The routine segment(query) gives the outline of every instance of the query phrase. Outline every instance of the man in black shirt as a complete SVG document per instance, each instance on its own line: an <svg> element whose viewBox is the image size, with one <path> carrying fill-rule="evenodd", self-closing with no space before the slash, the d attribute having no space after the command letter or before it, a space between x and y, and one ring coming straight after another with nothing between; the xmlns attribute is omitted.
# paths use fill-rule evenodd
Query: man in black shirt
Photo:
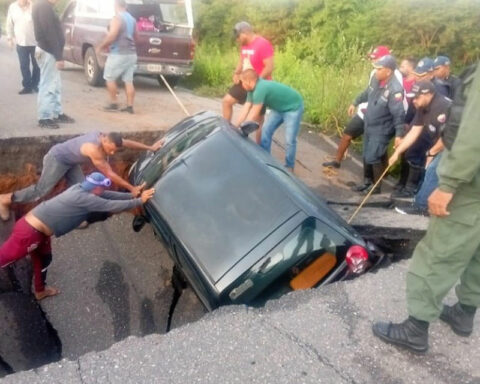
<svg viewBox="0 0 480 384"><path fill-rule="evenodd" d="M412 197L415 193L424 169L430 150L434 145L439 152L441 144L440 135L446 121L449 108L451 104L450 100L437 92L435 87L431 81L421 81L412 86L412 94L407 96L414 97L413 102L416 108L416 112L409 131L390 158L388 163L392 164L396 162L401 154L405 152L405 157L409 165L410 169L406 187L396 195L404 194L400 197Z"/></svg>
<svg viewBox="0 0 480 384"><path fill-rule="evenodd" d="M63 113L61 102L61 80L59 70L64 68L63 51L65 42L62 27L60 21L52 6L59 0L36 0L33 5L32 16L34 27L34 31L37 44L36 58L40 67L40 76L39 91L37 100L38 114L38 121L39 127L44 128L56 129L59 128L59 123L73 123L75 120Z"/></svg>

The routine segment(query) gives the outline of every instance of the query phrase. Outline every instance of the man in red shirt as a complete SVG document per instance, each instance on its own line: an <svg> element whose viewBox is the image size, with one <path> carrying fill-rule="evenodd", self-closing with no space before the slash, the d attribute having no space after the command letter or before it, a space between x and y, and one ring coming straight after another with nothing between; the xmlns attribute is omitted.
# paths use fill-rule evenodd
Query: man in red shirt
<svg viewBox="0 0 480 384"><path fill-rule="evenodd" d="M272 44L266 39L261 36L254 33L253 29L249 23L243 21L235 24L234 31L236 39L241 46L239 61L233 75L233 85L224 97L222 104L222 113L224 118L230 121L233 113L233 106L238 103L245 104L247 93L242 87L240 79L240 74L247 69L254 69L261 78L271 80L271 76L274 66L273 58L274 52ZM261 128L257 132L257 142L260 142L261 132ZM263 121L263 117L265 113L265 107L261 113L261 118L260 125Z"/></svg>

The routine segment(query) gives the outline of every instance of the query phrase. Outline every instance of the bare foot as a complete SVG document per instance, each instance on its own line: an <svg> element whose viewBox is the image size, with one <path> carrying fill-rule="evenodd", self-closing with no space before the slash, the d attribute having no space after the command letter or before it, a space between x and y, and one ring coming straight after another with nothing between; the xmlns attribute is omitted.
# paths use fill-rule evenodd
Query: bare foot
<svg viewBox="0 0 480 384"><path fill-rule="evenodd" d="M34 293L35 297L38 301L42 300L48 297L58 295L60 292L57 288L48 286L45 286L45 288L43 291Z"/></svg>
<svg viewBox="0 0 480 384"><path fill-rule="evenodd" d="M9 207L11 203L11 199L12 193L7 193L9 194L4 194L0 195L0 218L4 221L8 221L10 217L10 214Z"/></svg>

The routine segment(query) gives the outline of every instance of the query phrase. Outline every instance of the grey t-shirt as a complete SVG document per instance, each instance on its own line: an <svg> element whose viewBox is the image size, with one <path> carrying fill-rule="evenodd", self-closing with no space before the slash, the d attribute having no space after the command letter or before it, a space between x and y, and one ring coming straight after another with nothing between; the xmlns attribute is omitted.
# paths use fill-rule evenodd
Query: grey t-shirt
<svg viewBox="0 0 480 384"><path fill-rule="evenodd" d="M51 229L56 237L61 236L78 227L82 222L86 220L89 212L109 212L116 213L131 209L143 204L140 198L132 198L131 193L126 193L110 191L105 191L102 195L98 196L83 189L80 184L76 184L62 193L47 201L43 202L32 210L33 215L36 217Z"/></svg>
<svg viewBox="0 0 480 384"><path fill-rule="evenodd" d="M61 143L55 145L50 149L49 153L53 155L57 161L67 165L72 166L77 164L81 164L89 160L89 157L85 156L81 153L81 148L83 144L88 143L92 143L96 145L100 145L100 132L95 131L79 136L73 138Z"/></svg>

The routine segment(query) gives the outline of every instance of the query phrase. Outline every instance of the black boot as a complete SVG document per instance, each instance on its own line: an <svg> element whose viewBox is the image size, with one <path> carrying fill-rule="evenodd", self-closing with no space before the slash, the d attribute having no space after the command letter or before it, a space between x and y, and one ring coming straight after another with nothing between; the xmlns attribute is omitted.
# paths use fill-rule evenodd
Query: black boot
<svg viewBox="0 0 480 384"><path fill-rule="evenodd" d="M369 165L372 167L373 177L373 182L371 186L363 191L362 193L366 195L366 194L370 193L371 190L377 181L379 180L383 173L385 169L385 165L383 163L379 163L377 164ZM380 182L372 193L373 194L380 194L381 192L381 182Z"/></svg>
<svg viewBox="0 0 480 384"><path fill-rule="evenodd" d="M440 319L446 323L449 324L453 331L459 336L466 337L470 336L473 330L473 322L476 310L476 307L464 305L457 302L454 306L450 306L444 305L442 312L440 315Z"/></svg>
<svg viewBox="0 0 480 384"><path fill-rule="evenodd" d="M425 353L428 349L428 329L429 323L417 319L410 316L403 323L397 324L381 322L374 323L372 330L375 335L384 341L407 349L415 353Z"/></svg>
<svg viewBox="0 0 480 384"><path fill-rule="evenodd" d="M372 180L370 179L364 179L363 184L357 185L351 188L352 191L357 192L361 192L369 188L372 184Z"/></svg>
<svg viewBox="0 0 480 384"><path fill-rule="evenodd" d="M355 192L361 192L367 189L372 185L373 181L373 173L372 166L371 164L367 164L364 159L363 164L364 181L363 184L352 187L351 190Z"/></svg>
<svg viewBox="0 0 480 384"><path fill-rule="evenodd" d="M409 164L406 160L404 155L403 153L400 159L400 176L398 181L394 188L394 190L402 190L406 185L409 173Z"/></svg>

